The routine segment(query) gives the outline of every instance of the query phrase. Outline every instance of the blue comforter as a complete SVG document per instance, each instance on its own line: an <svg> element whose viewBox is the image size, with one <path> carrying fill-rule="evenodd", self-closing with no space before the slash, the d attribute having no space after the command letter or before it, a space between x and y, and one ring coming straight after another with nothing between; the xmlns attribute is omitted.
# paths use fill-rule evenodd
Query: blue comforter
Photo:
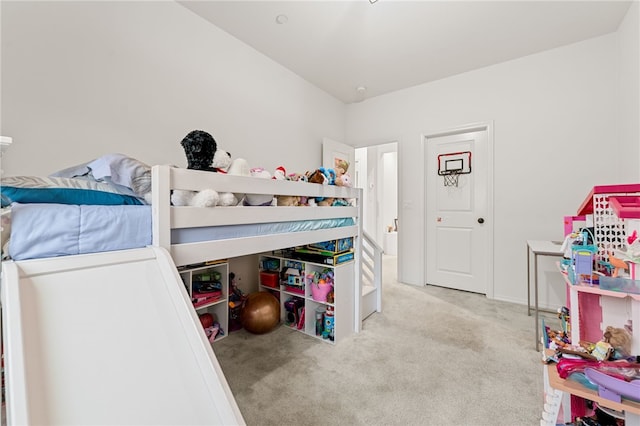
<svg viewBox="0 0 640 426"><path fill-rule="evenodd" d="M151 207L147 205L134 206L130 205L101 206L95 205L31 204L13 203L11 210L11 235L9 243L9 254L12 259L19 260L80 254L144 247L152 243Z"/></svg>

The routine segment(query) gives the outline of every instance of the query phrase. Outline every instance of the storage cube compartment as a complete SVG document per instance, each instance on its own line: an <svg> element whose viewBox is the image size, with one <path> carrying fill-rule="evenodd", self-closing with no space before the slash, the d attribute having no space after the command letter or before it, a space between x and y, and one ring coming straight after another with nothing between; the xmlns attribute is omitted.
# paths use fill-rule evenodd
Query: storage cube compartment
<svg viewBox="0 0 640 426"><path fill-rule="evenodd" d="M260 271L260 281L261 285L273 288L279 288L279 273L274 271Z"/></svg>
<svg viewBox="0 0 640 426"><path fill-rule="evenodd" d="M307 297L310 297L314 301L324 303L334 303L334 268L319 266L321 265L309 264L307 268L307 274L305 278L307 289Z"/></svg>
<svg viewBox="0 0 640 426"><path fill-rule="evenodd" d="M304 298L292 296L284 300L282 303L281 311L283 315L284 324L293 328L297 328L304 331L305 317L305 302Z"/></svg>

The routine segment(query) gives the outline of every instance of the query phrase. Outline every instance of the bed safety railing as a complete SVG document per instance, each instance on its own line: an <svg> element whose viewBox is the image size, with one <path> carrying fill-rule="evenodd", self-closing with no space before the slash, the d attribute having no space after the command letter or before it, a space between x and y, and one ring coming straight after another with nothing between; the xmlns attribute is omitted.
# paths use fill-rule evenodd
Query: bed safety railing
<svg viewBox="0 0 640 426"><path fill-rule="evenodd" d="M382 258L383 250L367 232L363 232L361 259L362 306L361 316L363 320L375 312L382 312Z"/></svg>

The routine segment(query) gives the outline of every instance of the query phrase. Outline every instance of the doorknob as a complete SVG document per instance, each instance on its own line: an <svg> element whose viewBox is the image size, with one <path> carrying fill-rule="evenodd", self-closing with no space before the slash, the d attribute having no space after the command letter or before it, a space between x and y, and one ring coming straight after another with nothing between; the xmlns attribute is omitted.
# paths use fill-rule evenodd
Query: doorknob
<svg viewBox="0 0 640 426"><path fill-rule="evenodd" d="M481 217L477 219L477 221L479 224L483 224L484 222L484 218Z"/></svg>

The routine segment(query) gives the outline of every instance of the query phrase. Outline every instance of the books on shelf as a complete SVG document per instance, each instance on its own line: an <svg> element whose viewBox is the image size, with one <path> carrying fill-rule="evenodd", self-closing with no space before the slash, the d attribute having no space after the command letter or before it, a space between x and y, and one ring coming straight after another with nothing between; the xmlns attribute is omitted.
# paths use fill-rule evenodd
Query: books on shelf
<svg viewBox="0 0 640 426"><path fill-rule="evenodd" d="M215 291L204 292L200 292L194 291L192 294L191 299L193 304L195 308L220 300L222 297L222 291L217 290Z"/></svg>
<svg viewBox="0 0 640 426"><path fill-rule="evenodd" d="M336 266L343 263L351 261L354 259L354 253L352 249L345 252L336 254L332 253L328 255L328 252L319 252L319 251L306 248L297 248L287 254L297 259L315 263Z"/></svg>
<svg viewBox="0 0 640 426"><path fill-rule="evenodd" d="M196 308L215 302L221 299L221 297L217 296L219 297L211 297L199 299L192 299L193 306Z"/></svg>
<svg viewBox="0 0 640 426"><path fill-rule="evenodd" d="M218 281L198 281L194 280L192 283L194 293L198 292L199 293L205 293L210 292L221 291L222 284Z"/></svg>
<svg viewBox="0 0 640 426"><path fill-rule="evenodd" d="M199 291L193 291L192 298L199 298L216 297L220 298L222 294L222 290L216 290L214 291L201 292Z"/></svg>

